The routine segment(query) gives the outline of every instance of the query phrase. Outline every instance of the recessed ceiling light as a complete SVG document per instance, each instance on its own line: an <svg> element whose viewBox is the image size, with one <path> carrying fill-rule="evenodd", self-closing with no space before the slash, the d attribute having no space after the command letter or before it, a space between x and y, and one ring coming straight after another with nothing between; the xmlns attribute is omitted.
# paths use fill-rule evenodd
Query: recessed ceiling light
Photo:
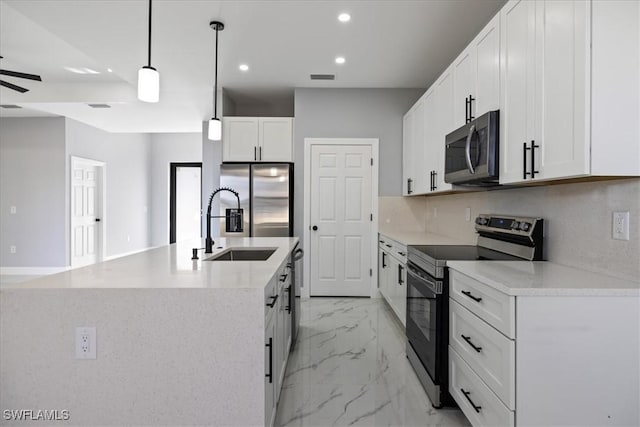
<svg viewBox="0 0 640 427"><path fill-rule="evenodd" d="M247 64L243 64L239 65L239 67L240 70L245 72L249 70L249 66Z"/></svg>
<svg viewBox="0 0 640 427"><path fill-rule="evenodd" d="M335 58L335 62L338 64L344 64L346 61L344 57L339 56Z"/></svg>
<svg viewBox="0 0 640 427"><path fill-rule="evenodd" d="M114 71L110 68L109 68L106 70L110 73L111 73Z"/></svg>
<svg viewBox="0 0 640 427"><path fill-rule="evenodd" d="M351 16L347 13L342 13L338 16L338 20L341 22L349 22L351 18Z"/></svg>

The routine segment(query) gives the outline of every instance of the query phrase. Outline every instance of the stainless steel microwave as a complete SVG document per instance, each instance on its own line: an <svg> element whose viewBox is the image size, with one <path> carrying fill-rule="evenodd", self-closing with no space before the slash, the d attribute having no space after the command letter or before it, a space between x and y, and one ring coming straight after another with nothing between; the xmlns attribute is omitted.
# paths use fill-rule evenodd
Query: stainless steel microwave
<svg viewBox="0 0 640 427"><path fill-rule="evenodd" d="M488 112L447 135L445 141L446 145L445 154L445 182L460 185L492 186L498 185L499 171L499 110Z"/></svg>

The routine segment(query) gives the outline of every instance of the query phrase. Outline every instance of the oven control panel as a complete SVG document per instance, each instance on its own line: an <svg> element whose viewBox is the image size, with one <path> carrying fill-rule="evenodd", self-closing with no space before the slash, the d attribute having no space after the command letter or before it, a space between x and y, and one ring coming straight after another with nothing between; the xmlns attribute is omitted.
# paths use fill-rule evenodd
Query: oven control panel
<svg viewBox="0 0 640 427"><path fill-rule="evenodd" d="M475 229L480 233L486 233L497 232L505 234L510 234L520 236L532 237L537 232L542 232L541 228L543 220L539 218L518 217L501 215L480 214L475 221L476 224Z"/></svg>

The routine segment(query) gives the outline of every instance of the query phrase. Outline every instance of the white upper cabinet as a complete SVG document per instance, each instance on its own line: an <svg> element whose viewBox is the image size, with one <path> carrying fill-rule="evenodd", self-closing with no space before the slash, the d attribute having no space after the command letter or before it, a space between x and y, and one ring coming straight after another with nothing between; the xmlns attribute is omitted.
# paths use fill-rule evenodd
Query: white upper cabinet
<svg viewBox="0 0 640 427"><path fill-rule="evenodd" d="M640 118L640 1L598 1L588 2L550 0L514 1L507 3L501 12L502 45L501 52L500 182L504 184L541 180L551 180L598 175L607 176L640 175L640 129L637 124Z"/></svg>
<svg viewBox="0 0 640 427"><path fill-rule="evenodd" d="M403 118L403 163L402 172L403 176L402 187L402 194L405 196L413 194L413 180L412 176L413 172L413 162L412 164L413 148L413 129L414 111L413 108L407 112Z"/></svg>
<svg viewBox="0 0 640 427"><path fill-rule="evenodd" d="M500 81L500 14L494 17L458 57L453 64L454 94L454 124L457 128L489 111L499 109Z"/></svg>
<svg viewBox="0 0 640 427"><path fill-rule="evenodd" d="M269 117L265 118L251 117L223 117L223 162L293 162L293 119L286 117Z"/></svg>
<svg viewBox="0 0 640 427"><path fill-rule="evenodd" d="M428 188L428 184L427 171L425 165L425 144L426 140L425 129L426 121L425 123L426 103L430 102L431 94L428 90L415 105L413 110L414 114L412 124L413 128L411 145L412 144L411 173L413 181L412 190L413 194L423 194L427 192Z"/></svg>
<svg viewBox="0 0 640 427"><path fill-rule="evenodd" d="M440 77L436 82L435 113L437 128L437 132L435 140L431 143L434 160L433 163L435 171L434 182L434 192L451 191L452 185L444 182L445 172L445 139L447 134L455 130L454 117L454 95L453 74L452 67L449 67Z"/></svg>

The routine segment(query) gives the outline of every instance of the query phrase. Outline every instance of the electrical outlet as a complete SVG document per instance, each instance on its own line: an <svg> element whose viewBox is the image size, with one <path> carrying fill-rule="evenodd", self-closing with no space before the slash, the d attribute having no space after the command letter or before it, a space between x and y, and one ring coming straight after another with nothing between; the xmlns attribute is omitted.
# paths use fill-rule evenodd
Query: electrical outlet
<svg viewBox="0 0 640 427"><path fill-rule="evenodd" d="M629 240L629 212L628 211L624 212L613 212L613 224L612 235L613 239L618 240Z"/></svg>
<svg viewBox="0 0 640 427"><path fill-rule="evenodd" d="M467 207L465 213L465 219L466 221L470 221L471 219L471 208L469 207Z"/></svg>
<svg viewBox="0 0 640 427"><path fill-rule="evenodd" d="M13 246L10 246L10 253L12 254L16 254L17 252L17 247L15 245L11 245Z"/></svg>
<svg viewBox="0 0 640 427"><path fill-rule="evenodd" d="M96 337L96 327L76 327L75 332L75 349L76 359L96 359L96 348L97 344Z"/></svg>

